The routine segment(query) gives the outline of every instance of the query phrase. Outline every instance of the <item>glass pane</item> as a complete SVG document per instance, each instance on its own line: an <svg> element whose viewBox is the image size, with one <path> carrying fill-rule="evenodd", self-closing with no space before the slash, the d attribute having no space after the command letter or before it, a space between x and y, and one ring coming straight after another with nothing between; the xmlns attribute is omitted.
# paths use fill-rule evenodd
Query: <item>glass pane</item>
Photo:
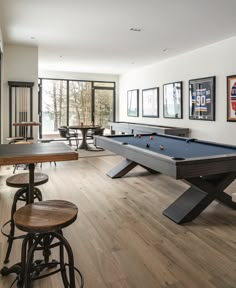
<svg viewBox="0 0 236 288"><path fill-rule="evenodd" d="M108 123L109 121L113 121L113 90L107 90L99 89L95 89L95 124L98 124L105 128L109 128Z"/></svg>
<svg viewBox="0 0 236 288"><path fill-rule="evenodd" d="M92 87L91 82L75 81L70 81L69 84L69 104L70 102L69 111L69 125L79 125L82 121L84 125L90 125L92 121L91 116L91 106L92 100L91 102L92 96Z"/></svg>
<svg viewBox="0 0 236 288"><path fill-rule="evenodd" d="M66 117L67 117L66 113L67 109L67 99L66 95L67 87L67 82L63 80L51 80L43 79L42 82L42 135L58 134L58 127L67 125Z"/></svg>
<svg viewBox="0 0 236 288"><path fill-rule="evenodd" d="M94 87L101 87L114 88L115 87L115 83L111 82L94 82Z"/></svg>

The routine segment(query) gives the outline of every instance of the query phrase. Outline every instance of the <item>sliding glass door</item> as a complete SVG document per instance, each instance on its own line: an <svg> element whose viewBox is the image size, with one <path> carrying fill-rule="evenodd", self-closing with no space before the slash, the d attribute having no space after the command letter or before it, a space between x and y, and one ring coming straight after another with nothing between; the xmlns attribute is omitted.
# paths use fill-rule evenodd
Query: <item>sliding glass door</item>
<svg viewBox="0 0 236 288"><path fill-rule="evenodd" d="M95 88L94 91L94 123L99 125L105 128L108 128L108 122L114 120L114 90L107 90L99 88Z"/></svg>

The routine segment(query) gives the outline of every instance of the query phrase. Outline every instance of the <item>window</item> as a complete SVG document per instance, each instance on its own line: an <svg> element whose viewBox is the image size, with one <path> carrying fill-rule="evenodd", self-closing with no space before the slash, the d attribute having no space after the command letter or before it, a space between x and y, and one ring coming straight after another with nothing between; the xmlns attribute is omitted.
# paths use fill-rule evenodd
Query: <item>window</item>
<svg viewBox="0 0 236 288"><path fill-rule="evenodd" d="M115 105L114 107L115 99L115 82L99 82L91 81L69 80L45 79L39 79L39 109L40 121L42 124L40 128L40 137L54 137L58 132L58 127L63 126L80 124L82 122L86 125L93 123L101 125L105 128L108 128L108 121L114 121L115 117Z"/></svg>
<svg viewBox="0 0 236 288"><path fill-rule="evenodd" d="M51 80L43 79L42 82L42 117L41 121L42 125L41 127L42 131L42 134L53 134L58 133L58 127L67 125L67 81L63 80Z"/></svg>

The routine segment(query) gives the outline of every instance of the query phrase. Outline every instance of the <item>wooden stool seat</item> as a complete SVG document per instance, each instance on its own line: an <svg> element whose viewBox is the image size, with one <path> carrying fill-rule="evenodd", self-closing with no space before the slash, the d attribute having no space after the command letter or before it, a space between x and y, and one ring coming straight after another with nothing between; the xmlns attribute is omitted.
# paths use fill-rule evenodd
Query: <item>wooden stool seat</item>
<svg viewBox="0 0 236 288"><path fill-rule="evenodd" d="M19 188L28 186L29 184L29 173L19 173L21 174L16 174L7 178L6 180L6 184L11 187ZM47 174L41 173L35 173L34 176L34 186L38 186L46 183L49 179Z"/></svg>
<svg viewBox="0 0 236 288"><path fill-rule="evenodd" d="M24 140L24 137L19 136L17 137L9 137L7 138L8 144L16 143L17 141Z"/></svg>
<svg viewBox="0 0 236 288"><path fill-rule="evenodd" d="M31 141L19 141L15 142L15 144L33 144L33 142Z"/></svg>
<svg viewBox="0 0 236 288"><path fill-rule="evenodd" d="M17 210L13 216L16 227L23 231L33 233L44 233L61 230L61 229L66 227L75 221L77 217L78 210L77 206L70 202L62 200L48 200L46 201L42 201L35 203L27 205Z"/></svg>

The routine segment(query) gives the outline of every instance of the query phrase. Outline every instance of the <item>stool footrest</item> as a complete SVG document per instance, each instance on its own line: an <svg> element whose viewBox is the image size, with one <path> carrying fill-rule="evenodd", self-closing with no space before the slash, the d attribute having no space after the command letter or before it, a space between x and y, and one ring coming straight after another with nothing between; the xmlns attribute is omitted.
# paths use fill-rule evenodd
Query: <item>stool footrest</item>
<svg viewBox="0 0 236 288"><path fill-rule="evenodd" d="M19 262L15 264L9 268L5 266L0 270L0 272L2 276L6 276L12 273L14 273L18 275L20 274L21 268L21 263Z"/></svg>
<svg viewBox="0 0 236 288"><path fill-rule="evenodd" d="M37 275L39 276L32 277L32 280L36 280L44 278L55 274L61 271L63 269L59 268L53 271L42 275ZM49 263L48 263L47 267L42 267L44 268L41 270L40 268L40 272L43 271L43 269L48 268L51 269L55 268L57 265L61 265L59 264L61 263L55 260L53 260ZM84 286L84 279L82 274L78 268L74 267L73 268L78 274L80 278L80 288L83 288ZM69 266L69 264L68 263L64 263L65 266ZM38 266L45 265L39 263ZM36 259L35 263L37 261ZM35 267L36 269L38 268L36 267Z"/></svg>
<svg viewBox="0 0 236 288"><path fill-rule="evenodd" d="M17 209L17 202L20 201L27 203L27 196L28 188L27 186L21 188L16 191L14 197L12 205L11 212L10 220L9 220L3 225L1 229L1 233L8 238L8 245L6 255L4 261L4 263L8 263L11 252L13 241L17 239L23 239L25 235L15 236L15 225L14 221L13 216ZM42 194L40 190L36 187L35 186L33 191L34 197L34 199L38 198L38 201L42 201ZM9 234L5 232L5 227L9 224L10 226Z"/></svg>
<svg viewBox="0 0 236 288"><path fill-rule="evenodd" d="M8 220L8 221L4 223L1 229L1 231L2 235L3 235L8 238L11 238L12 240L19 239L23 239L25 235L25 234L17 236L13 236L8 233L5 232L4 229L7 225L11 223L11 220Z"/></svg>

